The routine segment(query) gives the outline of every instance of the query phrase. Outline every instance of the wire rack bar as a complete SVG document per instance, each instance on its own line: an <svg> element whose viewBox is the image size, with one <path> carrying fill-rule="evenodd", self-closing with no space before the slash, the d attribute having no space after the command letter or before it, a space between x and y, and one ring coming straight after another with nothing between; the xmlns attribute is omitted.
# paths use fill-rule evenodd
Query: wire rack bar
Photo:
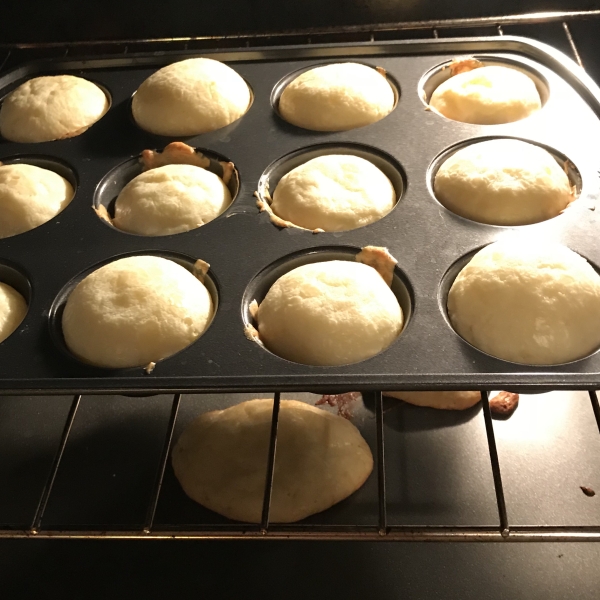
<svg viewBox="0 0 600 600"><path fill-rule="evenodd" d="M593 411L599 431L600 431L600 407L596 391L590 391L589 393Z"/></svg>
<svg viewBox="0 0 600 600"><path fill-rule="evenodd" d="M316 528L308 530L286 531L269 530L266 535L254 529L245 532L229 531L196 531L160 530L145 534L139 530L105 531L80 531L42 530L35 535L26 530L0 530L0 538L69 539L158 539L249 540L272 540L367 541L408 541L431 542L502 542L506 543L523 542L564 542L568 541L591 542L600 542L600 527L539 527L533 528L514 526L511 530L510 536L505 536L496 528L412 528L390 527L386 536L380 536L376 529L364 530L325 530Z"/></svg>
<svg viewBox="0 0 600 600"><path fill-rule="evenodd" d="M263 535L267 534L269 525L269 520L273 481L275 463L279 413L280 407L280 393L275 393L274 397L269 444L269 451L265 484L265 489L263 499L263 504L260 530Z"/></svg>
<svg viewBox="0 0 600 600"><path fill-rule="evenodd" d="M576 61L580 67L584 67L579 53L567 22L563 20L562 26Z"/></svg>
<svg viewBox="0 0 600 600"><path fill-rule="evenodd" d="M487 438L493 477L500 523L500 531L503 536L509 536L509 525L504 495L498 455L491 413L487 391L481 391L481 397Z"/></svg>
<svg viewBox="0 0 600 600"><path fill-rule="evenodd" d="M383 402L381 392L372 393L375 401L376 413L377 453L378 499L378 513L379 517L378 530L380 536L387 535L387 508L386 485L385 453L384 436L384 423Z"/></svg>
<svg viewBox="0 0 600 600"><path fill-rule="evenodd" d="M77 395L73 398L61 437L52 465L51 470L45 485L39 502L28 534L38 535L42 520L55 482L55 481L62 458L72 427L81 399L81 395Z"/></svg>
<svg viewBox="0 0 600 600"><path fill-rule="evenodd" d="M181 399L181 394L175 394L173 399L172 406L160 460L153 489L150 497L150 501L143 529L144 533L149 534L153 525L155 515L159 499L165 472L170 452L177 417Z"/></svg>
<svg viewBox="0 0 600 600"><path fill-rule="evenodd" d="M0 61L0 71L1 73L2 69L8 60L11 55L12 51L12 49L9 49L5 56Z"/></svg>

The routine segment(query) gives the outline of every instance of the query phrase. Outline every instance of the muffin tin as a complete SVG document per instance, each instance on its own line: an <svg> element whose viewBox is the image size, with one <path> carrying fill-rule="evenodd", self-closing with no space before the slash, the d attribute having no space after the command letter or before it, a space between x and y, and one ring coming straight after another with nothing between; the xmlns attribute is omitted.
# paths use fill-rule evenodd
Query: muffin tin
<svg viewBox="0 0 600 600"><path fill-rule="evenodd" d="M146 393L170 391L344 391L352 389L482 389L515 388L534 391L546 388L592 389L600 385L600 353L566 365L547 367L517 365L488 356L467 344L449 325L445 312L445 293L463 257L491 242L517 234L561 242L596 265L600 265L598 197L600 156L595 146L600 136L600 91L583 71L558 51L532 40L504 37L294 47L205 52L201 54L229 63L251 86L255 99L247 115L223 129L189 138L162 138L138 129L131 117L131 96L144 79L160 67L198 53L162 53L81 60L51 60L27 64L0 77L0 99L26 79L43 74L68 73L83 76L101 85L111 95L111 109L81 137L38 144L18 144L0 140L0 162L25 161L66 170L77 185L74 200L57 217L30 232L0 240L0 278L28 294L29 311L18 330L0 345L0 389L5 393ZM150 374L142 368L111 370L87 366L70 355L63 343L59 317L66 290L95 266L133 253L172 256L189 266L198 258L210 263L210 280L219 304L211 326L193 345L158 363ZM292 363L276 356L245 337L244 326L251 322L248 306L253 299L260 301L275 273L304 262L330 257L351 259L365 245L386 246L398 261L394 291L411 316L400 336L386 351L365 361L342 367L316 367ZM569 159L571 176L581 193L563 215L534 225L509 228L479 224L457 216L440 205L431 193L431 181L440 156L461 144L496 137L512 137L531 141ZM239 187L234 203L217 219L193 231L163 237L145 237L121 232L100 219L91 207L112 202L109 196L137 172L134 160L145 148L160 149L177 139L205 151L210 157L231 159L238 169ZM394 184L403 190L395 208L380 221L353 231L317 234L293 228L281 229L272 224L267 213L259 213L254 192L269 179L282 177L286 160L304 153L330 152L333 148L358 149L360 155L375 157L396 172ZM281 82L299 69L347 59L385 68L400 93L394 112L375 124L346 132L324 133L304 130L285 123L273 108ZM473 55L484 62L504 63L531 74L547 99L541 111L517 123L481 126L454 122L426 109L422 96L432 87L430 79L445 77L444 65L459 55Z"/></svg>

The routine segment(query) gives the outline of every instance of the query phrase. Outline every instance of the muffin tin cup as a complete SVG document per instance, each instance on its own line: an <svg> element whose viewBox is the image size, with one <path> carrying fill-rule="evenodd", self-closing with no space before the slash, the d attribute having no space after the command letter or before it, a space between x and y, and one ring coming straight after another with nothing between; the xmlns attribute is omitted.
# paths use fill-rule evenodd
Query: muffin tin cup
<svg viewBox="0 0 600 600"><path fill-rule="evenodd" d="M573 200L564 210L570 208L575 201L580 197L582 188L582 181L581 174L576 165L567 156L553 148L534 142L531 140L506 136L487 136L479 138L472 138L461 142L446 149L435 158L429 167L427 177L429 191L432 197L445 209L459 217L479 224L491 227L514 228L522 227L527 225L503 225L483 223L455 213L449 208L444 205L442 201L437 198L434 187L436 175L441 167L448 159L459 151L464 149L471 145L487 141L505 139L516 140L531 144L540 147L549 153L566 173L573 191ZM550 219L556 218L564 213L560 213Z"/></svg>
<svg viewBox="0 0 600 600"><path fill-rule="evenodd" d="M120 259L132 256L155 256L170 260L183 267L191 273L196 276L194 265L196 260L183 255L166 252L143 252L114 257L99 264L95 264L85 271L77 275L62 288L56 297L50 309L48 317L49 333L56 347L68 358L82 363L87 367L96 369L100 372L126 372L134 373L147 366L130 367L121 369L100 367L90 364L72 354L65 341L62 329L62 318L66 304L70 295L77 285L89 275L100 268ZM204 276L202 281L209 293L213 304L213 313L200 337L209 329L218 311L219 297L217 286L210 274L210 270ZM176 353L162 359L158 362L168 360L190 346L187 346ZM0 269L0 279L2 274Z"/></svg>
<svg viewBox="0 0 600 600"><path fill-rule="evenodd" d="M491 55L476 53L471 56L480 61L485 66L501 66L511 68L521 72L528 76L534 83L540 97L542 109L548 101L550 94L548 79L536 68L530 62L508 57L500 57L496 55ZM432 95L436 88L452 77L450 67L452 61L447 61L436 66L423 75L418 88L420 96L425 106L429 108L429 103ZM431 108L431 110L444 118L447 118Z"/></svg>
<svg viewBox="0 0 600 600"><path fill-rule="evenodd" d="M401 199L405 189L405 178L400 164L391 156L381 152L373 147L356 144L348 144L328 143L302 148L276 160L265 169L258 182L257 196L263 202L269 204L277 186L282 178L294 169L315 158L330 155L350 155L365 159L382 171L390 181L396 195L396 202L392 210L381 218L385 218L394 211Z"/></svg>
<svg viewBox="0 0 600 600"><path fill-rule="evenodd" d="M113 168L99 183L94 195L93 206L96 211L103 206L110 219L114 217L116 199L126 185L143 172L140 154L127 160ZM195 148L196 152L202 153L211 163L207 169L221 178L222 170L218 162L232 162L227 157L203 148ZM232 201L222 213L215 218L219 218L231 208L237 197L240 187L240 178L238 170L234 168L233 175L226 185L231 195ZM99 217L105 223L123 233L131 235L139 235L116 228L103 217ZM162 237L160 236L144 236L148 237ZM161 152L164 148L158 148Z"/></svg>
<svg viewBox="0 0 600 600"><path fill-rule="evenodd" d="M585 356L577 359L562 363L557 363L550 365L538 365L526 363L515 362L508 359L497 357L488 353L467 340L456 330L454 325L451 320L448 311L448 296L453 284L460 273L483 247L472 250L472 251L461 257L453 264L443 276L440 284L438 298L440 312L442 313L447 324L464 343L469 345L474 350L492 359L501 361L513 366L516 370L521 366L534 369L539 368L566 367L571 366L576 367L577 363L585 360L599 352L600 348L597 348ZM596 264L590 263L599 276L600 276L600 270ZM541 391L552 391L550 389ZM512 389L508 391L516 391Z"/></svg>
<svg viewBox="0 0 600 600"><path fill-rule="evenodd" d="M330 261L347 261L354 262L361 249L357 248L337 246L339 247L323 247L301 251L282 258L269 265L251 281L245 291L242 302L242 319L245 327L256 327L257 325L250 308L251 303L256 302L260 305L270 289L277 280L290 271L304 265ZM392 282L390 287L396 298L402 310L403 318L403 327L398 337L407 329L411 317L414 298L410 285L406 276L395 266ZM268 352L278 357L265 346L261 346Z"/></svg>
<svg viewBox="0 0 600 600"><path fill-rule="evenodd" d="M301 391L491 389L596 389L600 382L600 352L571 364L546 367L518 365L490 357L470 346L452 330L440 306L440 286L445 274L458 260L477 249L518 232L565 244L594 264L600 264L600 247L596 241L600 226L598 160L589 143L600 136L600 91L586 74L562 54L536 41L504 37L213 51L202 54L229 63L252 87L255 101L246 115L229 127L189 138L186 142L232 160L242 175L237 199L223 215L196 230L169 236L151 237L124 234L102 222L92 209L98 185L108 174L148 148L161 150L166 144L135 126L130 115L130 96L149 75L166 64L199 54L190 52L31 63L0 78L0 97L26 79L42 74L75 73L99 83L111 93L112 107L101 120L79 137L40 144L0 143L0 159L36 154L69 166L78 185L76 198L55 219L37 229L0 241L0 264L12 265L32 286L28 315L20 328L0 346L0 388L5 393L114 393L240 391ZM271 265L284 265L291 258L329 252L350 256L366 245L385 246L398 261L397 272L409 293L412 314L402 333L388 349L360 363L335 367L318 367L290 363L244 337L248 302L264 292ZM66 289L83 274L118 257L135 254L180 256L207 261L219 296L219 307L209 328L194 344L158 364L150 375L141 368L110 371L88 366L60 350L58 307ZM429 177L436 160L446 150L491 136L515 137L552 149L574 162L581 179L580 197L559 218L516 228L483 225L458 217L441 206L432 195ZM363 148L388 161L402 177L403 193L395 208L381 220L352 231L314 234L305 230L277 227L257 208L255 194L262 176L270 172L271 185L284 161L320 147ZM270 102L274 88L290 74L327 62L347 60L382 66L403 92L396 109L380 122L349 131L332 133L312 132L289 125L278 117ZM533 70L547 83L548 99L542 110L518 123L482 126L451 121L425 109L418 88L424 76L457 56L473 54L516 63Z"/></svg>

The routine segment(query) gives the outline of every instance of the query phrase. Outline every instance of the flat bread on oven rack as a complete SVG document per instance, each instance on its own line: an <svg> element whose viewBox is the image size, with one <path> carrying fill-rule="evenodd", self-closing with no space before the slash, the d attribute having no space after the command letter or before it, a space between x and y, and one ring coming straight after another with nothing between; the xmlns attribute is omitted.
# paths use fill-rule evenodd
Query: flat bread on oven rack
<svg viewBox="0 0 600 600"><path fill-rule="evenodd" d="M385 391L382 393L386 396L402 400L413 405L445 410L464 410L470 408L476 404L481 400L481 396L480 392L474 391L405 391L399 392Z"/></svg>
<svg viewBox="0 0 600 600"><path fill-rule="evenodd" d="M172 462L175 473L186 494L198 503L233 520L254 523L261 522L272 417L273 399L255 399L226 409L205 413L192 422L184 431L173 449ZM373 457L369 447L356 427L346 419L296 400L281 400L278 422L277 442L269 521L281 523L295 522L327 509L349 496L362 486L372 471Z"/></svg>

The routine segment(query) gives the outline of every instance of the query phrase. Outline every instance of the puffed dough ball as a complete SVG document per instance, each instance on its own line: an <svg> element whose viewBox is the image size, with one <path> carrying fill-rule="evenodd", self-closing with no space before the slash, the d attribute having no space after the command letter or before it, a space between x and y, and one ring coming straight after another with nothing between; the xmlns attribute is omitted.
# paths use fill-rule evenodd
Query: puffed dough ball
<svg viewBox="0 0 600 600"><path fill-rule="evenodd" d="M68 181L53 171L22 163L14 164L0 165L0 238L5 238L25 232L35 228L50 220L63 210L72 200L74 193L72 186Z"/></svg>
<svg viewBox="0 0 600 600"><path fill-rule="evenodd" d="M172 453L172 462L175 473L186 494L200 504L228 518L244 522L259 523L261 519L268 457L273 400L261 399L248 401L226 409L202 414L184 430ZM355 426L347 420L304 403L293 400L282 400L280 404L276 456L270 510L270 521L282 523L294 522L326 509L346 498L363 485L373 469L373 458L369 447Z"/></svg>
<svg viewBox="0 0 600 600"><path fill-rule="evenodd" d="M251 98L250 91L244 79L230 67L218 61L206 58L193 58L174 63L160 69L144 81L133 96L132 110L135 121L142 128L154 134L168 136L190 136L215 130L226 126L238 119L247 112Z"/></svg>
<svg viewBox="0 0 600 600"><path fill-rule="evenodd" d="M6 139L14 142L33 143L51 141L80 135L105 114L109 106L109 102L104 92L96 84L81 78L69 75L38 77L27 81L16 89L4 100L0 109L0 134Z"/></svg>
<svg viewBox="0 0 600 600"><path fill-rule="evenodd" d="M231 195L223 180L213 173L197 166L182 164L170 164L143 172L127 184L120 193L115 204L114 226L125 231L142 235L153 236L168 235L187 231L201 226L214 219L226 209L231 202Z"/></svg>
<svg viewBox="0 0 600 600"><path fill-rule="evenodd" d="M536 241L509 240L492 244L479 251L457 277L450 290L448 298L448 313L455 330L471 344L492 356L518 363L545 365L559 364L585 357L600 346L600 277L585 259L564 246Z"/></svg>
<svg viewBox="0 0 600 600"><path fill-rule="evenodd" d="M520 120L539 110L541 106L540 96L532 79L516 69L500 66L485 66L452 76L435 89L430 100L430 106L438 112L452 120L475 124L495 124L508 123Z"/></svg>
<svg viewBox="0 0 600 600"><path fill-rule="evenodd" d="M390 181L383 172L367 160L352 155L327 155L310 160L286 174L279 182L274 192L271 208L276 215L301 227L308 229L322 229L326 231L342 231L354 229L376 221L391 211L396 201L396 194Z"/></svg>
<svg viewBox="0 0 600 600"><path fill-rule="evenodd" d="M275 282L260 305L256 317L260 338L266 347L274 353L288 360L308 365L344 365L364 360L377 354L389 346L401 332L403 324L403 313L395 296L376 270L362 263L346 261L327 261L302 266L288 272Z"/></svg>
<svg viewBox="0 0 600 600"><path fill-rule="evenodd" d="M206 287L186 269L172 261L154 256L134 256L114 261L96 270L80 282L70 294L63 313L62 323L65 342L73 354L84 361L100 367L117 368L144 366L167 357L188 346L203 333L213 313L212 299Z"/></svg>
<svg viewBox="0 0 600 600"><path fill-rule="evenodd" d="M279 112L286 121L302 128L319 131L342 131L364 126L378 121L386 116L393 110L395 101L393 89L384 76L371 67L354 63L339 63L318 67L304 72L286 86L279 100Z"/></svg>
<svg viewBox="0 0 600 600"><path fill-rule="evenodd" d="M394 392L384 391L383 395L396 398L417 406L446 410L464 410L470 408L479 402L481 398L480 392L472 391L416 391Z"/></svg>
<svg viewBox="0 0 600 600"><path fill-rule="evenodd" d="M567 207L573 199L569 178L553 157L545 150L537 146L517 140L505 139L496 139L470 145L458 151L444 162L435 176L434 188L437 199L450 210L461 216L483 223L498 225L523 225L539 222L556 216Z"/></svg>
<svg viewBox="0 0 600 600"><path fill-rule="evenodd" d="M27 305L25 300L15 289L8 285L0 282L0 343L12 334L22 322L27 312Z"/></svg>

